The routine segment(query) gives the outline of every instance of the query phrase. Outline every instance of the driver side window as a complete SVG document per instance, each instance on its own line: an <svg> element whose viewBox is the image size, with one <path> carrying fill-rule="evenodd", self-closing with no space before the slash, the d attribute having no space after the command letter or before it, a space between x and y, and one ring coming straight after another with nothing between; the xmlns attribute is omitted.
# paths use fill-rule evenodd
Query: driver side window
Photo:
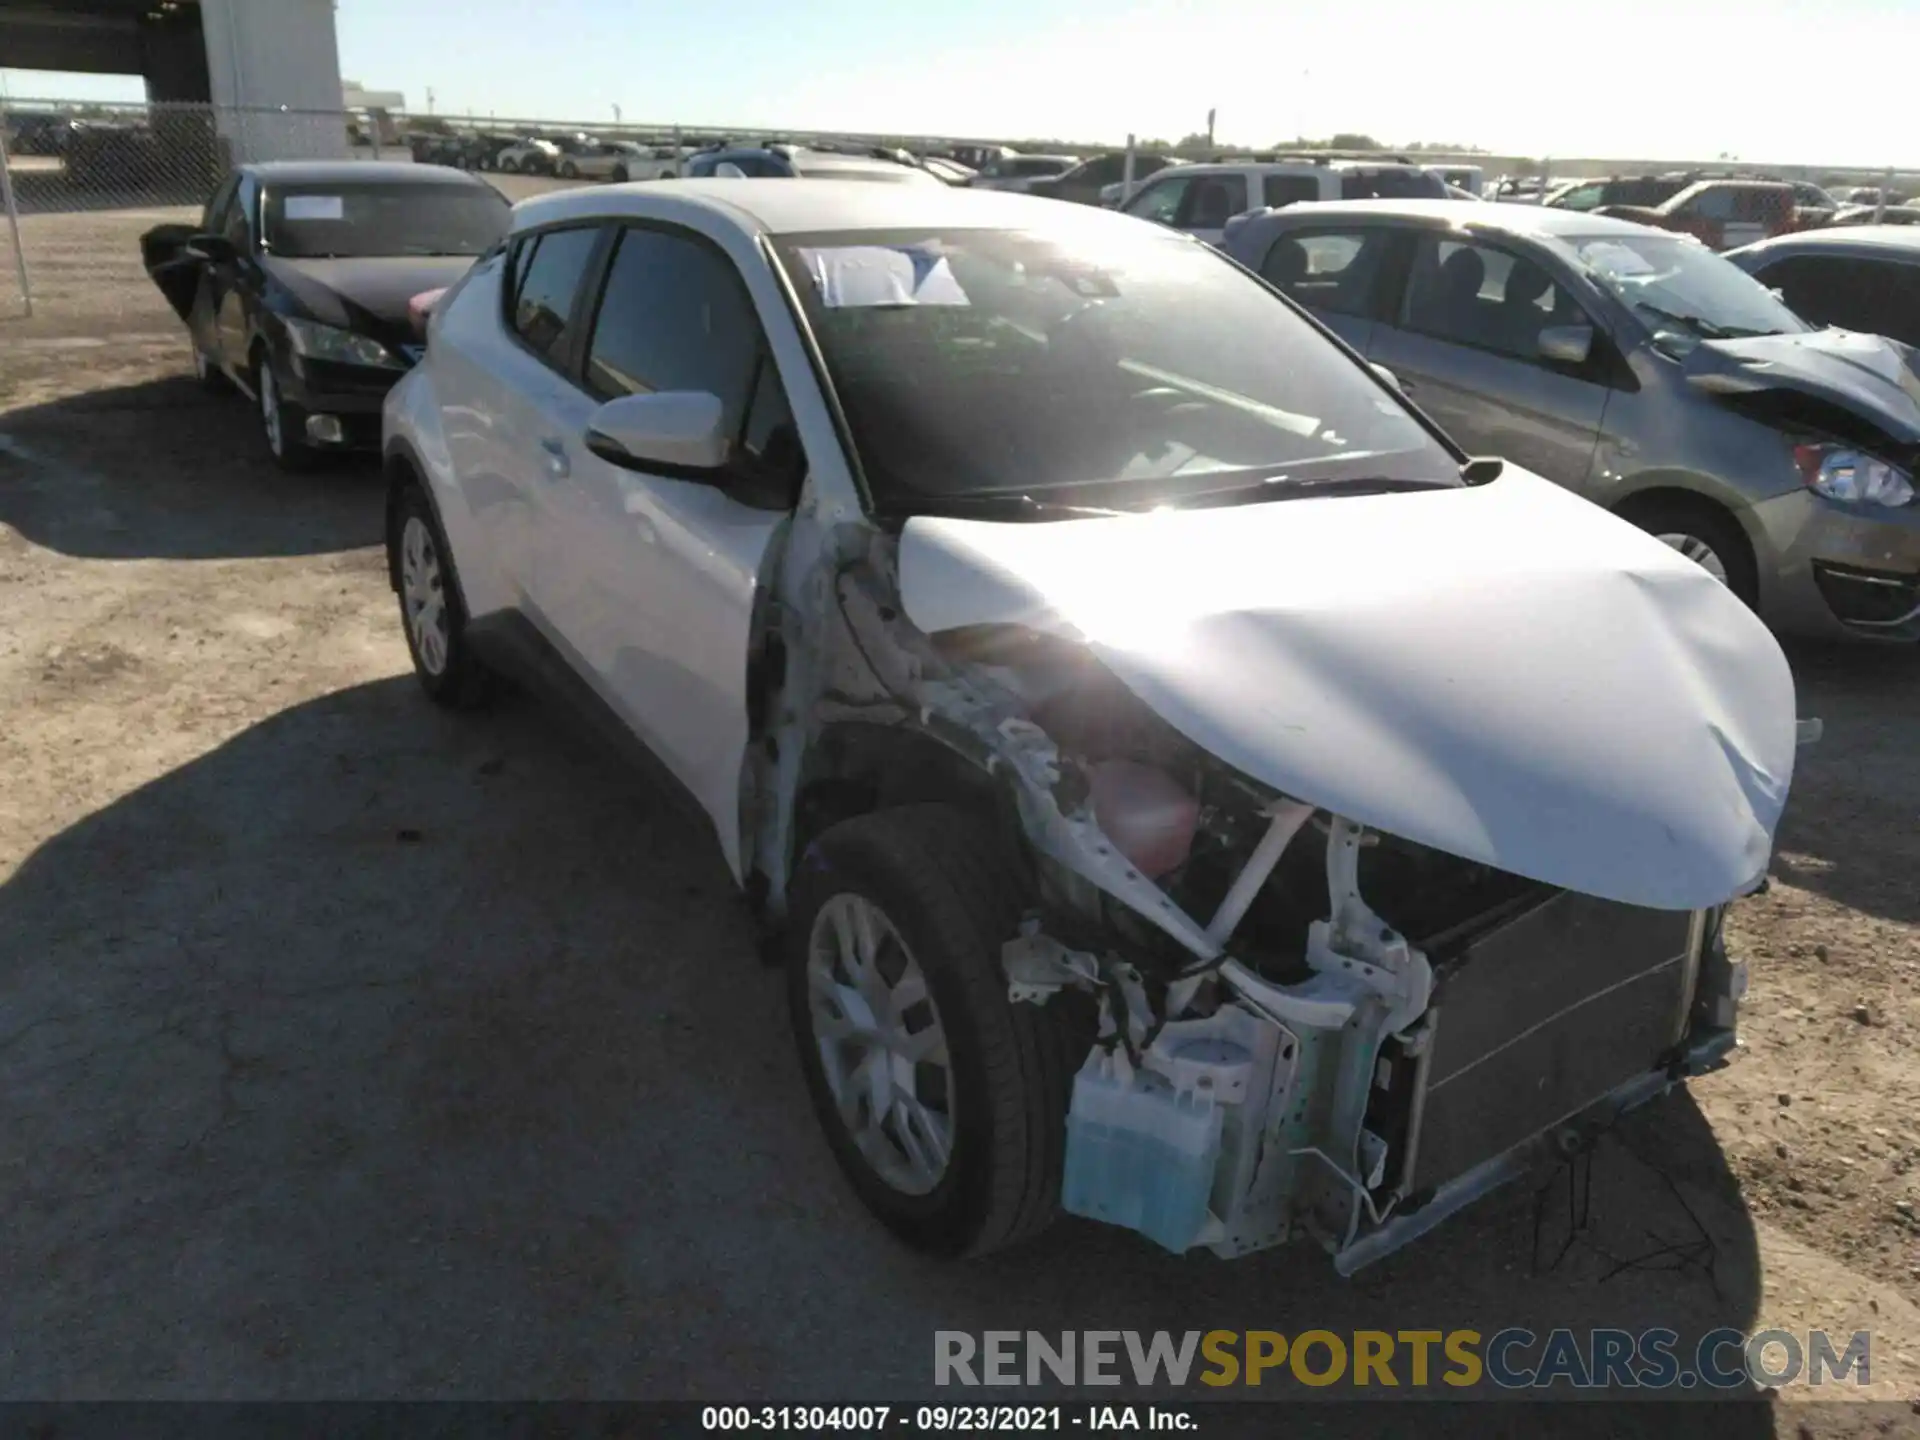
<svg viewBox="0 0 1920 1440"><path fill-rule="evenodd" d="M1174 177L1156 181L1140 191L1126 208L1128 214L1166 225L1172 225L1191 182L1191 177Z"/></svg>
<svg viewBox="0 0 1920 1440"><path fill-rule="evenodd" d="M259 186L251 179L243 177L227 211L222 231L239 255L246 255L252 250L252 212L259 197Z"/></svg>
<svg viewBox="0 0 1920 1440"><path fill-rule="evenodd" d="M603 400L626 395L699 390L719 397L739 457L773 486L784 509L796 503L805 461L789 403L748 292L732 262L717 250L685 234L636 226L623 230L608 268L605 286L587 347L586 388Z"/></svg>

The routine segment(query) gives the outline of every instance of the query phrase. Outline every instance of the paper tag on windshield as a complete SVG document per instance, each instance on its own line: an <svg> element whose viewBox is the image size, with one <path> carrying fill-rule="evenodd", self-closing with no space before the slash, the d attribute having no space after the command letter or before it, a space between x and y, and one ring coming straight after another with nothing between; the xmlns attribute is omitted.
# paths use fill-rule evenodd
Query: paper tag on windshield
<svg viewBox="0 0 1920 1440"><path fill-rule="evenodd" d="M344 219L344 202L340 195L298 195L285 197L283 213L287 221L338 221Z"/></svg>
<svg viewBox="0 0 1920 1440"><path fill-rule="evenodd" d="M1594 242L1582 248L1589 264L1619 277L1628 277L1654 273L1656 267L1630 246L1614 242Z"/></svg>
<svg viewBox="0 0 1920 1440"><path fill-rule="evenodd" d="M802 248L799 253L825 306L831 309L920 305L967 306L971 302L953 274L946 257L919 247L849 246L829 248Z"/></svg>

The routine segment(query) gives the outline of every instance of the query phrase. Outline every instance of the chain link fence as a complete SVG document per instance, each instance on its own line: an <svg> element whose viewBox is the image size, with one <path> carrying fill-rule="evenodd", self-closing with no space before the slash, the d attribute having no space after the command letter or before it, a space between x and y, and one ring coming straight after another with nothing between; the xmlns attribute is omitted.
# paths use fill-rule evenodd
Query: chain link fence
<svg viewBox="0 0 1920 1440"><path fill-rule="evenodd" d="M499 173L501 189L517 200L544 182L524 177L568 174L567 157L604 140L630 141L675 152L713 142L861 145L978 158L999 152L999 141L965 138L639 124L572 124L540 120L427 116L371 110L302 111L186 104L103 105L14 99L0 103L0 319L27 315L60 333L80 335L166 329L174 320L142 268L139 239L154 224L191 222L234 162L272 158L409 159ZM1486 177L1540 173L1538 161L1474 154L1456 156L1430 152L1411 157L1433 166L1456 162L1481 167ZM1556 160L1552 170L1561 178L1673 168L1649 162ZM1881 183L1877 172L1865 173L1865 184Z"/></svg>
<svg viewBox="0 0 1920 1440"><path fill-rule="evenodd" d="M107 105L12 101L0 106L0 137L4 137L6 224L0 235L0 316L25 316L83 333L90 327L104 331L163 324L169 315L141 266L139 235L157 223L192 220L236 159L249 156L344 156L356 153L345 113L222 109L202 104Z"/></svg>
<svg viewBox="0 0 1920 1440"><path fill-rule="evenodd" d="M61 101L0 101L0 180L6 205L0 224L0 318L31 316L45 326L76 335L165 328L170 317L141 264L139 237L156 224L190 222L235 162L273 158L405 160L453 165L507 176L564 176L568 151L613 138L678 149L721 139L782 139L801 144L831 139L922 150L956 143L906 136L824 136L814 132L727 131L644 125L570 124L514 119L463 122L380 111L307 111L167 103L115 106ZM515 199L531 192L509 177L498 182ZM530 137L544 137L561 147L523 145Z"/></svg>

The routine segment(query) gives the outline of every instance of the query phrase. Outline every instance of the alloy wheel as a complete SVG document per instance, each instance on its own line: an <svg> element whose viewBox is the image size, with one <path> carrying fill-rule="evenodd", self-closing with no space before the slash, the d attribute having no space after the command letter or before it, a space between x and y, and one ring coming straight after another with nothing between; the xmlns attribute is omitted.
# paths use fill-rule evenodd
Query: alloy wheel
<svg viewBox="0 0 1920 1440"><path fill-rule="evenodd" d="M263 360L258 371L258 390L263 426L271 452L278 458L286 454L286 439L277 384L270 362Z"/></svg>
<svg viewBox="0 0 1920 1440"><path fill-rule="evenodd" d="M830 898L817 912L808 945L806 975L812 1035L839 1120L857 1150L885 1185L907 1195L926 1195L938 1187L950 1163L955 1131L955 1084L947 1037L923 971L885 912L861 895L843 892Z"/></svg>
<svg viewBox="0 0 1920 1440"><path fill-rule="evenodd" d="M407 627L417 656L426 673L437 677L445 671L450 647L450 632L442 570L434 537L425 522L417 515L408 516L402 533L401 580Z"/></svg>
<svg viewBox="0 0 1920 1440"><path fill-rule="evenodd" d="M1711 544L1697 536L1681 532L1658 533L1655 537L1697 564L1722 584L1727 584L1729 576L1725 562Z"/></svg>

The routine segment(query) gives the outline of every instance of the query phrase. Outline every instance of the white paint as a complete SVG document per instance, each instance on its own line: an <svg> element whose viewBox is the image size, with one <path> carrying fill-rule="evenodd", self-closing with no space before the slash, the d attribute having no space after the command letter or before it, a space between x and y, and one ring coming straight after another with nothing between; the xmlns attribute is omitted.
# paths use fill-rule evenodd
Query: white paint
<svg viewBox="0 0 1920 1440"><path fill-rule="evenodd" d="M928 633L978 623L1015 623L1081 635L1121 680L1179 730L1235 768L1293 796L1425 845L1605 898L1677 910L1721 904L1763 876L1792 773L1796 734L1792 676L1773 636L1725 587L1648 535L1512 465L1493 485L1424 493L1311 499L1039 524L915 517L905 525L899 556L905 615Z"/></svg>

